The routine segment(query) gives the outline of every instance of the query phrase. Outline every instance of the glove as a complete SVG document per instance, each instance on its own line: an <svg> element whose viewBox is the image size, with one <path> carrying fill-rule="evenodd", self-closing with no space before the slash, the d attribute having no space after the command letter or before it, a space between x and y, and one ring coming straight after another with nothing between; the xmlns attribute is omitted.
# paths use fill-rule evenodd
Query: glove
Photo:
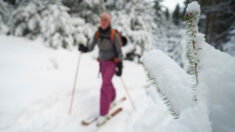
<svg viewBox="0 0 235 132"><path fill-rule="evenodd" d="M85 53L88 52L88 47L83 45L84 44L79 44L79 46L78 50Z"/></svg>
<svg viewBox="0 0 235 132"><path fill-rule="evenodd" d="M118 62L116 65L116 74L117 76L121 76L122 74L123 63L122 62Z"/></svg>

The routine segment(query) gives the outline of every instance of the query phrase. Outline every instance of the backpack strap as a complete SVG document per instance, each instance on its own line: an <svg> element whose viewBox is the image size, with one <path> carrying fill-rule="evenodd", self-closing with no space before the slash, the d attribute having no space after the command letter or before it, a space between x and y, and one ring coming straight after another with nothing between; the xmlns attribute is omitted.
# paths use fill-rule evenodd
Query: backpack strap
<svg viewBox="0 0 235 132"><path fill-rule="evenodd" d="M115 34L116 33L117 33L121 40L121 36L120 31L119 33L116 29L112 29L111 34L111 42L114 46ZM121 46L123 46L122 40L121 42L120 40Z"/></svg>
<svg viewBox="0 0 235 132"><path fill-rule="evenodd" d="M116 30L114 29L112 29L111 34L111 43L114 45L115 36Z"/></svg>
<svg viewBox="0 0 235 132"><path fill-rule="evenodd" d="M111 36L110 34L111 38L111 43L114 44L115 33L116 31L114 28L111 32ZM100 31L98 30L96 33L96 41L99 39L100 35Z"/></svg>

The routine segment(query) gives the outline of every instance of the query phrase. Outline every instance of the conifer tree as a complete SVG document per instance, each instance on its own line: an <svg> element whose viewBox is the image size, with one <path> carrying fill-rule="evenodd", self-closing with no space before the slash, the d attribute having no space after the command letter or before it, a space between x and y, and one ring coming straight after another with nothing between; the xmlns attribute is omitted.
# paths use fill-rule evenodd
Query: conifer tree
<svg viewBox="0 0 235 132"><path fill-rule="evenodd" d="M179 4L178 3L172 15L174 24L177 25L179 25L181 20L181 13Z"/></svg>
<svg viewBox="0 0 235 132"><path fill-rule="evenodd" d="M169 20L170 14L168 8L167 8L165 12L166 19Z"/></svg>
<svg viewBox="0 0 235 132"><path fill-rule="evenodd" d="M8 28L6 22L7 24L9 13L9 12L11 9L10 5L7 5L9 4L3 1L0 1L0 35L1 33L6 34L8 32Z"/></svg>

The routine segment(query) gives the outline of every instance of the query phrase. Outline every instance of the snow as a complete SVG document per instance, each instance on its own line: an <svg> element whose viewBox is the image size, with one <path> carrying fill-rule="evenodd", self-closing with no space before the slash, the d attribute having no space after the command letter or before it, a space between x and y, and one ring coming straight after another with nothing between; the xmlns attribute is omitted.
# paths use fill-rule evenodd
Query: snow
<svg viewBox="0 0 235 132"><path fill-rule="evenodd" d="M200 12L200 6L197 1L194 1L190 3L190 5L189 3L187 7L186 12L190 12L195 13L196 12Z"/></svg>
<svg viewBox="0 0 235 132"><path fill-rule="evenodd" d="M195 15L194 17L194 21L193 25L192 32L195 32L193 39L196 43L197 55L196 59L198 60L199 64L198 68L199 74L199 84L196 88L197 95L199 100L207 105L209 113L208 114L209 119L211 122L211 127L213 132L220 132L222 131L231 132L235 130L234 123L235 125L235 116L232 114L235 108L235 104L231 101L235 99L234 97L235 91L235 59L231 56L227 54L217 50L206 43L204 35L198 32L197 26L200 12L200 8L197 2L193 2L187 6L187 14Z"/></svg>
<svg viewBox="0 0 235 132"><path fill-rule="evenodd" d="M200 61L199 66L199 84L197 90L198 101L195 103L192 102L192 92L190 92L190 77L172 60L161 51L159 50L153 50L147 53L143 56L142 60L146 68L150 71L151 75L155 78L159 85L159 88L163 93L169 100L173 107L176 112L180 112L179 119L173 120L159 131L168 132L172 131L179 132L185 131L190 132L222 132L220 131L233 132L235 129L234 125L235 123L235 117L233 113L235 109L235 105L233 102L235 99L235 59L231 56L218 50L217 50L205 42L204 35L199 33L198 32L196 39L197 42L201 48L199 51L198 57Z"/></svg>
<svg viewBox="0 0 235 132"><path fill-rule="evenodd" d="M88 116L97 115L99 108L99 91L101 83L101 79L97 78L98 68L98 63L92 58L90 54L83 54L81 58L81 62L72 115L68 115L68 111L76 66L79 52L71 50L71 51L61 49L55 50L43 46L43 41L39 39L34 41L30 41L26 39L6 36L0 36L0 73L0 101L0 130L6 132L36 132L43 131L58 132L71 131L69 132L81 131L88 132L97 130L94 124L88 127L81 126L81 120ZM142 66L132 62L125 61L123 78L128 88L137 110L134 112L128 99L123 105L124 111L114 118L106 125L99 130L103 132L109 132L111 128L113 132L142 132L148 130L148 132L180 132L184 131L189 132L219 132L223 131L230 132L234 131L235 116L233 114L235 107L233 100L235 100L235 59L231 56L215 49L206 43L203 34L198 34L196 42L200 43L199 57L200 61L199 70L199 85L197 89L198 100L195 104L192 100L191 83L189 75L173 60L160 50L153 50L148 52L143 56L142 60L145 66L151 73L159 83L159 88L168 99L179 116L179 118L174 120L169 111L168 107L152 86L148 85L145 71ZM119 78L115 77L113 81L117 89L117 98L121 98L126 94Z"/></svg>
<svg viewBox="0 0 235 132"><path fill-rule="evenodd" d="M3 14L0 18L0 33L5 34L12 30L14 35L22 36L36 40L32 41L26 39L1 35L0 40L0 121L0 131L9 132L62 132L66 131L73 132L92 132L96 130L95 124L85 127L81 125L81 120L89 116L94 116L98 114L101 79L98 75L99 66L95 59L97 55L97 49L92 53L82 55L72 115L68 113L76 66L79 53L75 46L80 43L89 44L99 21L98 12L104 9L104 5L110 6L113 17L113 26L129 38L129 44L123 48L124 53L134 52L138 57L145 53L141 60L145 66L132 62L124 61L124 70L123 77L137 110L134 111L129 100L121 104L125 110L98 131L105 132L141 132L145 131L154 132L235 132L235 116L233 112L235 108L235 59L231 56L215 49L205 42L204 35L197 32L200 13L200 6L197 2L193 2L186 8L188 16L194 16L191 29L196 35L191 39L196 42L197 54L195 61L199 61L199 84L196 88L196 93L192 92L192 78L184 69L186 64L184 55L186 51L186 40L183 36L185 30L173 26L169 26L171 22L166 20L162 14L156 17L153 6L146 3L148 1L136 0L131 1L125 0L110 0L103 2L99 0L91 1L84 1L85 5L73 18L67 13L68 9L59 2L55 4L46 4L47 10L43 10L45 3L35 0L26 6L19 6L8 21L8 6L4 4L0 5L0 9ZM127 95L119 77L114 77L113 81L117 91L117 99ZM234 37L222 48L233 55ZM147 80L146 69L158 85L158 89ZM49 47L59 48L57 50L46 47L39 36L43 37ZM173 118L170 106L177 115L178 119ZM193 94L197 95L197 102L193 102ZM24 30L30 30L29 34L24 35ZM57 47L63 47L71 50L65 50ZM167 104L161 94L165 97L169 104ZM11 22L8 28L7 21ZM93 6L97 10L93 11ZM191 41L189 35L187 39ZM153 49L156 45L158 49Z"/></svg>
<svg viewBox="0 0 235 132"><path fill-rule="evenodd" d="M191 108L186 109L181 115L179 119L177 120L173 120L168 126L161 129L160 131L163 132L173 132L171 131L178 132L212 132L211 123L209 120L208 114L208 110L205 104L200 102L195 106Z"/></svg>
<svg viewBox="0 0 235 132"><path fill-rule="evenodd" d="M88 127L81 126L81 120L88 116L97 115L99 108L99 92L101 84L101 78L97 78L98 70L98 63L88 54L83 54L81 58L81 63L78 78L78 82L76 90L72 115L68 114L72 88L78 56L78 52L65 50L61 49L55 50L45 47L42 40L31 41L26 39L6 36L0 36L0 81L0 131L9 132L39 132L43 131L58 132L65 132L63 131L75 132L79 131L86 132L90 132L95 130L95 124ZM136 106L137 110L133 112L133 108L128 100L123 104L124 112L110 121L107 125L99 130L103 132L110 132L110 128L114 132L126 132L143 131L147 128L156 123L143 120L143 118L150 120L154 118L158 122L152 130L159 129L167 124L172 118L167 108L159 96L156 96L157 101L154 102L145 91L147 80L145 72L142 66L132 62L125 61L123 79L127 86L131 96ZM113 81L117 89L117 98L121 98L125 95L125 91L119 78L115 77ZM150 112L156 112L153 117Z"/></svg>
<svg viewBox="0 0 235 132"><path fill-rule="evenodd" d="M235 105L233 102L235 99L235 63L235 59L231 56L226 53L220 51L211 46L205 42L204 35L199 34L199 41L202 47L203 48L199 51L200 65L199 81L198 92L199 98L203 101L207 103L209 111L209 117L212 123L213 132L222 132L220 131L233 132L235 129L235 116L233 113L235 109Z"/></svg>

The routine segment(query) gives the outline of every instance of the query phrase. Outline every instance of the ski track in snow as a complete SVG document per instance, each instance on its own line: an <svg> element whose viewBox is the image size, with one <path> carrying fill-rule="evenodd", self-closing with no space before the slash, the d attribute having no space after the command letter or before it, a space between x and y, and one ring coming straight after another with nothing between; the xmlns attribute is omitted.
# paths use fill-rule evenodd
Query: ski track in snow
<svg viewBox="0 0 235 132"><path fill-rule="evenodd" d="M101 78L97 78L98 70L98 63L88 54L82 55L73 107L72 115L69 115L68 112L70 101L78 55L78 51L68 51L60 49L56 51L49 48L45 48L40 40L31 41L21 38L0 36L0 81L1 79L0 88L0 131L9 132L62 132L66 131L71 132L94 132L96 129L95 124L85 127L81 125L81 120L89 116L96 115L99 110L99 91L101 84ZM172 119L166 107L158 96L155 102L146 94L145 88L147 84L147 78L141 65L138 65L132 62L125 61L123 78L129 90L131 96L138 110L134 112L128 99L122 105L124 111L114 118L99 130L101 132L130 132L141 132L146 130L148 126L152 126L151 122L143 120L143 116L148 120L152 118L159 119L159 122L154 122L157 127L153 130L147 130L150 132L158 130L169 123ZM113 81L117 92L117 98L121 98L125 95L125 91L118 77L114 77ZM151 113L155 113L153 116Z"/></svg>

